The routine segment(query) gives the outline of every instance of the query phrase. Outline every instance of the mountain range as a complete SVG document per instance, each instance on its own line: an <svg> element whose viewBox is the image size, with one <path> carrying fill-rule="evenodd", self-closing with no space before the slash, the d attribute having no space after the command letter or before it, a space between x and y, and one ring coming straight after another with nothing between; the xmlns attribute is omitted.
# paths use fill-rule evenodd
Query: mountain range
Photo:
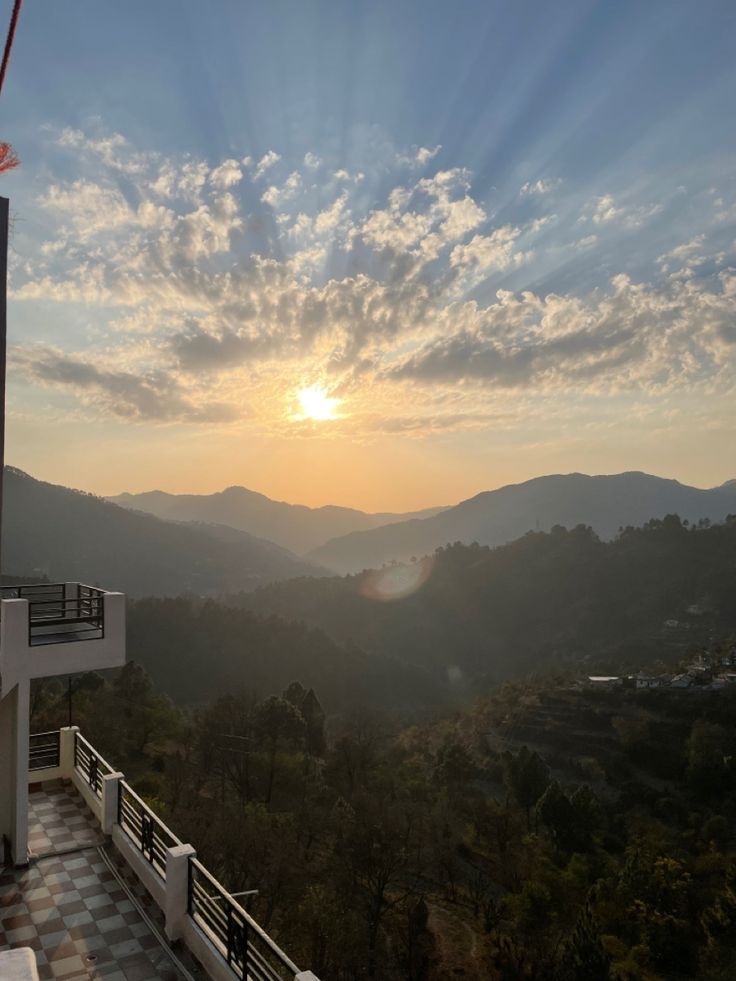
<svg viewBox="0 0 736 981"><path fill-rule="evenodd" d="M2 571L7 574L44 576L53 581L82 581L122 591L134 597L154 595L170 596L188 592L205 597L238 588L248 590L267 582L290 577L320 574L322 570L273 543L247 533L217 525L176 523L122 508L99 497L37 480L16 468L5 467L2 534Z"/></svg>
<svg viewBox="0 0 736 981"><path fill-rule="evenodd" d="M405 561L431 553L448 543L461 542L495 546L511 541L531 530L550 531L556 524L571 528L581 524L592 527L600 538L610 541L622 527L643 525L646 521L673 513L692 523L702 519L721 522L729 513L736 513L736 480L711 489L702 489L639 472L627 472L622 474L590 476L578 473L545 476L482 493L431 516L407 520L385 527L353 532L332 540L307 554L307 559L340 573L354 573L393 561Z"/></svg>
<svg viewBox="0 0 736 981"><path fill-rule="evenodd" d="M264 495L241 486L232 486L220 492L206 495L172 494L157 490L135 494L125 493L107 498L111 503L152 514L165 520L192 521L223 525L263 537L298 554L304 554L323 545L331 539L354 532L373 529L409 519L422 519L437 514L442 508L432 508L404 514L390 513L368 513L350 508L330 505L314 508L273 500Z"/></svg>

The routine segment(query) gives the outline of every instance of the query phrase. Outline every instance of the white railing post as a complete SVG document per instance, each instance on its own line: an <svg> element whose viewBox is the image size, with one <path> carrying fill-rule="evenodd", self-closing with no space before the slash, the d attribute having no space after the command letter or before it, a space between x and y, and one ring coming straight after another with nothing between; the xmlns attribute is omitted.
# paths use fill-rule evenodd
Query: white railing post
<svg viewBox="0 0 736 981"><path fill-rule="evenodd" d="M188 908L189 886L189 860L196 857L196 850L190 844L181 844L166 849L166 867L165 886L166 890L165 909L165 930L167 938L171 941L177 940L182 936L184 923Z"/></svg>
<svg viewBox="0 0 736 981"><path fill-rule="evenodd" d="M61 774L64 779L71 779L74 770L75 748L75 742L76 734L80 731L78 726L60 728L60 741L59 764Z"/></svg>
<svg viewBox="0 0 736 981"><path fill-rule="evenodd" d="M102 776L101 791L101 798L102 830L105 835L111 835L113 826L118 820L119 788L120 781L124 779L124 774L118 771Z"/></svg>
<svg viewBox="0 0 736 981"><path fill-rule="evenodd" d="M294 981L319 981L316 975L315 975L310 971L304 971L296 974Z"/></svg>

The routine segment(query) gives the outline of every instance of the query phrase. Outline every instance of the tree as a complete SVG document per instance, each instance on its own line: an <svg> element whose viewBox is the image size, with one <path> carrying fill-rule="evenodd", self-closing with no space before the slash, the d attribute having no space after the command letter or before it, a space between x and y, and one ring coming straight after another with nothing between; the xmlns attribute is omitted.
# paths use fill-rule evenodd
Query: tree
<svg viewBox="0 0 736 981"><path fill-rule="evenodd" d="M254 727L269 743L269 763L265 803L270 804L273 791L276 759L278 750L281 744L303 742L306 726L303 716L292 703L281 697L272 696L257 706L254 716Z"/></svg>
<svg viewBox="0 0 736 981"><path fill-rule="evenodd" d="M531 810L545 791L549 782L549 771L547 766L536 752L530 752L527 747L523 746L516 757L509 755L506 760L506 782L520 806L525 809L527 820L527 829L531 831L531 823L530 816Z"/></svg>

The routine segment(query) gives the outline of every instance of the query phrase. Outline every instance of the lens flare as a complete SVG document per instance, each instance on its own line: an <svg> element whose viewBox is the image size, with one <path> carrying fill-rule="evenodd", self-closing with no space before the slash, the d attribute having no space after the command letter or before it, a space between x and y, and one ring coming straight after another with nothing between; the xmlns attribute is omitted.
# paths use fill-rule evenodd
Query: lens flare
<svg viewBox="0 0 736 981"><path fill-rule="evenodd" d="M360 593L367 598L382 602L390 602L405 598L413 594L426 582L430 575L434 564L434 557L427 556L416 562L392 565L379 570L369 572L363 578L360 585Z"/></svg>

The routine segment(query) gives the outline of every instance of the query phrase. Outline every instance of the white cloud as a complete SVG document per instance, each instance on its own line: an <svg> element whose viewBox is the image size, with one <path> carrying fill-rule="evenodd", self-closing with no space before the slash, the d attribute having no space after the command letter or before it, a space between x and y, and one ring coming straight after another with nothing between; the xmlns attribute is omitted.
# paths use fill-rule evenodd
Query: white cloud
<svg viewBox="0 0 736 981"><path fill-rule="evenodd" d="M304 165L310 169L316 169L320 167L322 161L318 156L310 151L306 153L303 159Z"/></svg>
<svg viewBox="0 0 736 981"><path fill-rule="evenodd" d="M273 150L269 150L259 161L254 172L254 179L258 180L274 165L281 160L281 156Z"/></svg>
<svg viewBox="0 0 736 981"><path fill-rule="evenodd" d="M536 181L525 183L520 189L521 196L540 196L548 194L560 186L562 182L560 178L541 178Z"/></svg>
<svg viewBox="0 0 736 981"><path fill-rule="evenodd" d="M265 192L261 195L261 201L267 204L273 208L277 208L295 196L302 189L302 182L301 177L298 171L293 171L287 178L283 185L279 186L273 185L269 186Z"/></svg>
<svg viewBox="0 0 736 981"><path fill-rule="evenodd" d="M212 184L217 188L221 190L226 190L236 185L241 181L243 174L240 166L236 160L232 159L227 159L211 171L209 179Z"/></svg>

